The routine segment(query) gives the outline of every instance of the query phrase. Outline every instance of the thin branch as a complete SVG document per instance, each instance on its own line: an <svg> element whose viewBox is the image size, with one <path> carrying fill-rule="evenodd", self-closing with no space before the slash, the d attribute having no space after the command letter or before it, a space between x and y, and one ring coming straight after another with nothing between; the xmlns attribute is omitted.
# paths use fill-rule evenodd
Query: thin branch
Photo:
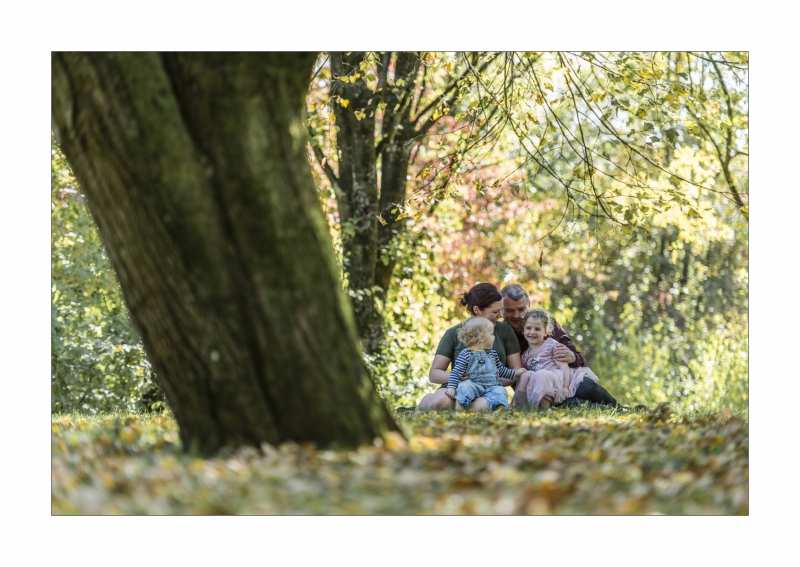
<svg viewBox="0 0 800 567"><path fill-rule="evenodd" d="M443 92L427 105L425 109L416 116L412 122L411 127L416 126L425 115L441 104L451 107L455 97L454 89L458 87L459 82L464 79L471 71L471 63L467 60L468 67L460 77L452 82ZM436 121L432 116L414 130L416 134L422 134L428 131ZM480 67L479 72L483 72L497 56L496 55L486 60Z"/></svg>
<svg viewBox="0 0 800 567"><path fill-rule="evenodd" d="M319 66L312 77L311 76L310 82L314 82L313 81L325 65L331 56L328 54L323 61Z"/></svg>
<svg viewBox="0 0 800 567"><path fill-rule="evenodd" d="M495 102L496 106L501 107L508 121L520 142L521 146L525 148L526 153L536 162L539 167L545 170L564 187L567 193L567 200L571 200L571 187L565 182L561 178L547 161L543 161L539 159L525 147L525 138L520 132L518 126L511 116L509 110L502 107L502 104L498 104L496 98L487 87L487 91ZM476 74L476 80L480 86L483 82L479 74Z"/></svg>
<svg viewBox="0 0 800 567"><path fill-rule="evenodd" d="M675 173L668 170L647 156L637 147L633 143L623 140L610 123L605 122L602 117L597 115L596 111L588 103L582 93L580 92L577 94L586 102L589 109L596 117L599 121L619 142L639 156L652 166L668 175L672 176L679 180L701 188L709 190L710 188L697 185L697 184L689 180L683 178Z"/></svg>
<svg viewBox="0 0 800 567"><path fill-rule="evenodd" d="M341 189L338 178L330 166L326 157L318 146L311 145L313 152L319 164L332 186L337 197L341 194Z"/></svg>
<svg viewBox="0 0 800 567"><path fill-rule="evenodd" d="M603 210L612 220L616 220L607 209L598 193L594 183L592 171L594 168L591 158L589 156L578 109L577 102L571 85L572 80L568 75L565 82L570 92L576 111L577 124L581 139L581 144L584 150L584 159L588 168L591 169L587 173L595 198L598 204ZM559 60L564 64L564 59L559 52Z"/></svg>
<svg viewBox="0 0 800 567"><path fill-rule="evenodd" d="M687 53L699 59L707 61L713 63L718 63L733 68L746 71L748 70L748 68L740 65L733 64L724 59L724 57L722 61L713 59L714 58L705 57L700 55L696 52L689 52Z"/></svg>

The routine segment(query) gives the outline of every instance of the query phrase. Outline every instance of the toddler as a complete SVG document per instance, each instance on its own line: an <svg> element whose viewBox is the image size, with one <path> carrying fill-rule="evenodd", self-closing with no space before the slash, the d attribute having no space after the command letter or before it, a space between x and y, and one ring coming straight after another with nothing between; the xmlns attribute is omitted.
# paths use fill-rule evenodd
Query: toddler
<svg viewBox="0 0 800 567"><path fill-rule="evenodd" d="M484 397L492 410L500 407L509 408L507 389L500 384L499 377L515 379L527 370L523 369L512 370L503 365L500 361L496 351L492 348L494 341L494 324L484 317L472 317L463 323L457 334L458 339L467 347L459 353L454 363L447 386L446 395L455 400L465 407L469 407L476 398ZM460 380L465 375L470 377L465 380Z"/></svg>

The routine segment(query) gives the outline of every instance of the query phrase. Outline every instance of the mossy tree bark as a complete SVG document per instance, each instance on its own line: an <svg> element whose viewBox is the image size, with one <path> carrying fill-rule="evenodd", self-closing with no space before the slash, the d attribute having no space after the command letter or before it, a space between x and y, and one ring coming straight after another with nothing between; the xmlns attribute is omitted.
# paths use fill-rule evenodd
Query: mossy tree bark
<svg viewBox="0 0 800 567"><path fill-rule="evenodd" d="M352 308L339 283L332 245L307 162L304 104L315 53L252 53L248 54L54 53L52 60L52 108L54 131L82 187L122 287L127 306L180 427L183 445L208 454L223 446L290 440L357 445L399 429L380 398L361 358Z"/></svg>
<svg viewBox="0 0 800 567"><path fill-rule="evenodd" d="M337 137L340 154L337 200L342 230L343 266L347 275L348 288L352 297L357 327L364 349L370 353L377 351L383 319L372 296L375 279L375 264L378 252L377 240L378 188L376 160L374 111L378 100L362 80L352 83L336 80L336 91L350 103L347 107L335 103L334 110L339 131ZM358 69L358 65L364 56L364 52L331 53L331 70L334 77L343 77ZM354 109L365 109L366 116L360 120L355 114Z"/></svg>
<svg viewBox="0 0 800 567"><path fill-rule="evenodd" d="M389 210L405 199L408 169L411 161L411 139L423 135L433 124L426 124L423 131L413 129L420 117L412 116L414 86L421 67L417 53L399 52L394 59L394 78L405 81L404 87L394 87L388 83L388 71L393 55L390 51L383 53L379 75L379 89L386 92L379 97L362 81L340 80L359 71L359 64L364 60L365 52L333 52L330 56L333 84L332 93L348 101L348 105L334 104L338 132L335 139L340 153L338 178L329 167L324 169L335 191L342 229L344 257L343 261L354 306L357 326L364 350L371 354L377 352L384 338L381 306L386 299L397 258L389 252L390 244L403 226ZM381 136L377 140L375 111L381 101L386 103L380 127ZM362 109L365 115L360 119L354 113ZM379 162L381 173L380 186L378 182ZM384 223L377 222L381 212Z"/></svg>

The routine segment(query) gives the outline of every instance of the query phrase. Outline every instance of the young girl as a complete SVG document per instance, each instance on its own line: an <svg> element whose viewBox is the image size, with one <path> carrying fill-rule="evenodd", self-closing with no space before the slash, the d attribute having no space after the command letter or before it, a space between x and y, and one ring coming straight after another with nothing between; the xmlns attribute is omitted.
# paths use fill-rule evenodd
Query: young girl
<svg viewBox="0 0 800 567"><path fill-rule="evenodd" d="M446 395L455 400L465 407L469 407L476 398L484 397L492 410L500 406L509 409L507 390L500 383L498 376L508 379L515 379L526 371L525 367L513 371L501 363L496 352L492 347L494 342L494 325L488 319L481 317L472 317L463 323L457 334L458 339L467 347L459 353L454 363L447 386ZM460 380L465 375L469 375L468 379Z"/></svg>
<svg viewBox="0 0 800 567"><path fill-rule="evenodd" d="M585 379L598 383L598 377L587 367L569 368L566 363L556 361L553 356L553 351L560 344L552 338L547 338L553 327L553 318L544 309L531 309L523 317L523 334L529 345L528 349L522 354L522 363L529 373L527 377L527 395L528 403L545 409L575 395ZM616 400L611 399L616 405Z"/></svg>

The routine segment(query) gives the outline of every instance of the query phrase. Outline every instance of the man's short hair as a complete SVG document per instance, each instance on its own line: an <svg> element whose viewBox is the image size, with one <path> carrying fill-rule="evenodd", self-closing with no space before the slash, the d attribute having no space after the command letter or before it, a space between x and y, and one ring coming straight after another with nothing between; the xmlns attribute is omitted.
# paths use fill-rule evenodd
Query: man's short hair
<svg viewBox="0 0 800 567"><path fill-rule="evenodd" d="M503 297L510 297L512 300L517 301L524 299L526 304L530 305L530 300L528 294L524 288L519 284L509 284L503 288L500 292Z"/></svg>

